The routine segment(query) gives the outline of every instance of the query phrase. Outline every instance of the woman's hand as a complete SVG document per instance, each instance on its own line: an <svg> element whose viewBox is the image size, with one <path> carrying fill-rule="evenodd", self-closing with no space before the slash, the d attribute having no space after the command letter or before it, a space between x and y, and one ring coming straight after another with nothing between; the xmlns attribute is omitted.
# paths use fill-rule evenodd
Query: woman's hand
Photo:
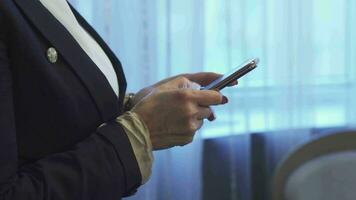
<svg viewBox="0 0 356 200"><path fill-rule="evenodd" d="M144 88L137 93L135 95L132 101L132 105L134 106L135 105L139 102L146 96L154 90L154 89L159 87L170 81L171 81L180 77L183 77L187 79L192 82L196 83L202 86L206 86L207 85L213 81L221 77L223 75L210 72L200 72L202 73L188 74L183 74L165 79L151 86ZM238 81L234 81L231 86L236 85ZM181 87L185 87L183 84Z"/></svg>
<svg viewBox="0 0 356 200"><path fill-rule="evenodd" d="M153 147L155 150L169 148L175 146L181 146L189 143L192 141L196 131L201 128L204 119L212 116L212 111L208 106L223 104L227 102L227 99L217 91L199 90L190 89L194 84L191 80L184 76L178 76L180 77L171 78L161 82L147 91L141 93L147 93L131 110L139 115L148 127ZM207 78L199 82L205 84L219 76L220 75L216 75L208 80ZM195 78L199 77L201 75L197 75Z"/></svg>

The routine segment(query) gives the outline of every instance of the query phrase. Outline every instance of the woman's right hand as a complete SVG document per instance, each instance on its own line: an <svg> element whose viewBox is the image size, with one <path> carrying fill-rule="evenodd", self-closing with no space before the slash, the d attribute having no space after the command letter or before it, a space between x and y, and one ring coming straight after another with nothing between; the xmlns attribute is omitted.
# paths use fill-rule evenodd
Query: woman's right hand
<svg viewBox="0 0 356 200"><path fill-rule="evenodd" d="M149 129L151 141L154 150L164 149L176 146L182 146L191 142L192 141L196 131L201 128L204 119L212 120L213 113L209 106L223 104L227 103L227 99L217 91L207 90L202 90L190 89L196 84L184 77L178 77L161 85L153 90L131 110L139 115Z"/></svg>

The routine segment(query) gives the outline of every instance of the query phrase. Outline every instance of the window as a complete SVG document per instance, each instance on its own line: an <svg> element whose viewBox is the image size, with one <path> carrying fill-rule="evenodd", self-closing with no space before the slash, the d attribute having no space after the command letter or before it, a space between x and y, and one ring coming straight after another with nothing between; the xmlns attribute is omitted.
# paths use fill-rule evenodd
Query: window
<svg viewBox="0 0 356 200"><path fill-rule="evenodd" d="M303 0L297 1L287 0L225 0L221 1L211 0L169 0L141 1L124 0L116 1L71 1L82 12L108 42L123 62L129 85L129 90L134 91L168 76L185 72L212 71L224 73L250 57L260 57L260 67L242 79L238 87L222 91L231 99L229 105L215 108L218 119L213 123L207 123L202 132L203 137L217 137L225 135L293 128L312 127L345 126L356 123L355 74L355 44L356 2L351 0Z"/></svg>

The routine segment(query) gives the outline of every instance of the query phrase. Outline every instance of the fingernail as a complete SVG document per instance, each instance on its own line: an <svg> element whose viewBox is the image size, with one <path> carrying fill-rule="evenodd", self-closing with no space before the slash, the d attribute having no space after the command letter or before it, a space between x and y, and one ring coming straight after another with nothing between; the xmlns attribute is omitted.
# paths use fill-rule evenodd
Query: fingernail
<svg viewBox="0 0 356 200"><path fill-rule="evenodd" d="M223 96L222 100L222 104L224 104L228 103L228 98L225 96Z"/></svg>
<svg viewBox="0 0 356 200"><path fill-rule="evenodd" d="M208 119L210 121L214 121L216 118L214 114L211 114Z"/></svg>

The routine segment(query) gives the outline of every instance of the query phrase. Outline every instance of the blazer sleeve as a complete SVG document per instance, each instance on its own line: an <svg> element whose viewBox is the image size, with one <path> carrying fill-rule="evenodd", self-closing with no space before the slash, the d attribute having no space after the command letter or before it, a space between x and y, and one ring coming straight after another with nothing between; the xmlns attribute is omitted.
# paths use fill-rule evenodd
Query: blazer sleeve
<svg viewBox="0 0 356 200"><path fill-rule="evenodd" d="M17 153L16 133L14 113L12 81L12 77L7 56L5 41L0 29L0 200L7 200L13 199L24 200L36 200L40 199L51 200L55 199L66 200L91 199L119 199L123 196L132 194L141 182L141 175L132 149L124 130L119 124L114 122L106 124L97 129L95 133L66 152L50 155L30 164L18 166Z"/></svg>

